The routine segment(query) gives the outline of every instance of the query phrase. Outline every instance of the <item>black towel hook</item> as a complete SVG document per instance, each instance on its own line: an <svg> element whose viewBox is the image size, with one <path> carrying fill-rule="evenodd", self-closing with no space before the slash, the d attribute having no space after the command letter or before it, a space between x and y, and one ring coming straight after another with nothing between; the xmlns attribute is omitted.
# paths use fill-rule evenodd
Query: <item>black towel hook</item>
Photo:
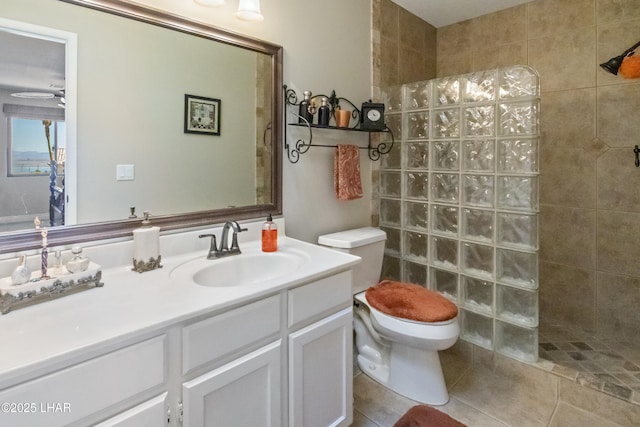
<svg viewBox="0 0 640 427"><path fill-rule="evenodd" d="M635 163L636 167L640 167L640 147L637 145L635 145L634 150L633 150L635 154Z"/></svg>

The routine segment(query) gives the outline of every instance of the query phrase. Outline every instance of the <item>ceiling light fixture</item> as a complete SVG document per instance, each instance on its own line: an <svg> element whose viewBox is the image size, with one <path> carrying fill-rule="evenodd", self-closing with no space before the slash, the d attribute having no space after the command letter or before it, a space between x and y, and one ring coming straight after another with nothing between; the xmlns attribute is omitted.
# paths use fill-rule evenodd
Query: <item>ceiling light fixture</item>
<svg viewBox="0 0 640 427"><path fill-rule="evenodd" d="M35 100L45 100L57 98L59 99L59 103L57 105L62 108L66 108L65 90L60 90L59 94L44 92L21 92L11 93L12 97Z"/></svg>
<svg viewBox="0 0 640 427"><path fill-rule="evenodd" d="M263 21L264 17L261 13L259 0L239 0L239 5L236 14L237 18L242 20L255 22L259 22Z"/></svg>
<svg viewBox="0 0 640 427"><path fill-rule="evenodd" d="M264 18L261 12L260 5L260 0L239 0L239 4L236 13L236 17L241 20L256 22L263 21ZM206 7L218 7L224 4L225 0L193 0L197 3Z"/></svg>
<svg viewBox="0 0 640 427"><path fill-rule="evenodd" d="M55 97L55 94L51 93L39 92L18 92L16 93L11 93L11 96L19 98L32 99L38 99L42 100L47 99L51 99Z"/></svg>
<svg viewBox="0 0 640 427"><path fill-rule="evenodd" d="M193 0L197 3L204 6L209 7L218 7L223 5L225 0Z"/></svg>

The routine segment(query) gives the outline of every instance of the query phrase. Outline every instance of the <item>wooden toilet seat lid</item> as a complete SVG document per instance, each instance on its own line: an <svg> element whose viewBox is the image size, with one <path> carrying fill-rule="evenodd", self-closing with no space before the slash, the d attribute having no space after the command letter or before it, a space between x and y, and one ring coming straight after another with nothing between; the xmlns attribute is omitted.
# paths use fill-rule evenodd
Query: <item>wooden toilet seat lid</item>
<svg viewBox="0 0 640 427"><path fill-rule="evenodd" d="M369 304L381 312L396 317L422 322L434 323L448 321L457 316L458 311L457 306L442 295L418 285L388 280L384 280L377 284L367 289L365 296Z"/></svg>

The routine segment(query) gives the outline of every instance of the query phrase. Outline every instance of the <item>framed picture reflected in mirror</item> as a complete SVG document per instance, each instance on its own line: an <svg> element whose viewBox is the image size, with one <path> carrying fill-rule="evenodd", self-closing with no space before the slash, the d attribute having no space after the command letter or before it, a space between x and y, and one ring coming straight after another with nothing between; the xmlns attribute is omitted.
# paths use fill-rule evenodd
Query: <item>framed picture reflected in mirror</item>
<svg viewBox="0 0 640 427"><path fill-rule="evenodd" d="M221 99L209 98L200 96L185 94L185 106L184 133L216 135L220 135L220 113Z"/></svg>

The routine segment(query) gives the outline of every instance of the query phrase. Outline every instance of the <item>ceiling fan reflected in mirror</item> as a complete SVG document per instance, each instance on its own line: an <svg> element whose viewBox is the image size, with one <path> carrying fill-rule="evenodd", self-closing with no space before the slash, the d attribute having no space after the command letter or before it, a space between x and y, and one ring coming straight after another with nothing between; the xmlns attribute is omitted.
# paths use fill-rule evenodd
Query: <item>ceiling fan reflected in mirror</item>
<svg viewBox="0 0 640 427"><path fill-rule="evenodd" d="M19 92L11 93L11 96L19 98L35 100L59 99L58 107L65 108L66 101L65 96L65 91L60 89L59 93L40 92L32 91Z"/></svg>

